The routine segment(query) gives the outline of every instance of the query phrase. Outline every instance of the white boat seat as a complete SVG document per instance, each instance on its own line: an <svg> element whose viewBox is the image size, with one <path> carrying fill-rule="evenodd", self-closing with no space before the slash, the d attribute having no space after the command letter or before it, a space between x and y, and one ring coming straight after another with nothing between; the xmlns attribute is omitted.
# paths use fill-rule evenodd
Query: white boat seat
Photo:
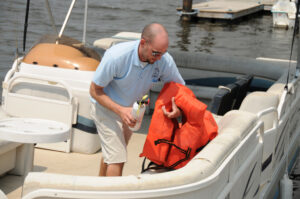
<svg viewBox="0 0 300 199"><path fill-rule="evenodd" d="M213 112L212 114L217 124L219 125L219 123L223 116L214 114Z"/></svg>
<svg viewBox="0 0 300 199"><path fill-rule="evenodd" d="M124 190L128 191L133 190L148 190L168 187L172 187L196 182L213 174L240 142L242 138L250 132L256 124L257 118L255 115L247 112L237 111L231 111L224 116L220 122L221 123L220 134L214 139L187 164L187 165L180 169L168 172L160 173L156 173L155 175L147 174L142 174L138 176L110 177L82 176L73 176L69 175L35 172L29 173L25 180L23 188L23 196L39 189L47 188L48 189L61 189L73 191L75 190L94 191L119 191ZM235 122L228 123L225 121L235 121L235 118L244 118L243 122L239 125ZM242 156L241 160L248 157Z"/></svg>
<svg viewBox="0 0 300 199"><path fill-rule="evenodd" d="M23 80L25 81L15 83L12 88L11 92L20 94L33 96L38 97L42 97L44 98L57 100L64 101L68 101L70 96L66 90L66 89L55 86L48 85L42 84L38 84L31 82L26 82L26 80Z"/></svg>
<svg viewBox="0 0 300 199"><path fill-rule="evenodd" d="M277 95L280 100L280 98L284 90L285 84L286 83L277 83L277 82L273 84L267 91L268 93L272 93Z"/></svg>
<svg viewBox="0 0 300 199"><path fill-rule="evenodd" d="M244 111L245 111L256 114L271 107L277 108L279 103L279 99L277 95L269 92L253 92L246 96L246 97L243 101L239 110ZM276 119L277 115L273 112L266 115L262 116L261 120L264 122L264 130L267 130L273 127L273 122L275 117Z"/></svg>
<svg viewBox="0 0 300 199"><path fill-rule="evenodd" d="M257 120L257 116L254 114L244 111L237 110L233 110L228 112L219 120L218 124L219 130L219 134L234 134L238 136L241 139L245 137L249 130L249 128L253 127L256 124Z"/></svg>
<svg viewBox="0 0 300 199"><path fill-rule="evenodd" d="M116 44L122 42L137 40L141 38L141 33L129 32L121 32L116 34L110 38L105 38L99 39L95 41L94 41L93 45L100 48L107 49Z"/></svg>

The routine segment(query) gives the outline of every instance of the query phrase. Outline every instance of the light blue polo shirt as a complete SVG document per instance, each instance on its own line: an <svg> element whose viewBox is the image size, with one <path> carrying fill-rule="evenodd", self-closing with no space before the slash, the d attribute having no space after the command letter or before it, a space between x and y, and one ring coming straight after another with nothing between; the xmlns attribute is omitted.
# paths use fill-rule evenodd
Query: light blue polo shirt
<svg viewBox="0 0 300 199"><path fill-rule="evenodd" d="M148 64L144 66L140 60L139 61L138 52L139 40L137 41L124 42L113 46L106 51L94 75L93 82L99 86L104 87L104 92L115 102L123 106L131 106L136 101L141 99L149 90L154 82L160 81L167 82L173 81L184 85L185 83L180 74L172 57L167 52L158 60L153 64Z"/></svg>

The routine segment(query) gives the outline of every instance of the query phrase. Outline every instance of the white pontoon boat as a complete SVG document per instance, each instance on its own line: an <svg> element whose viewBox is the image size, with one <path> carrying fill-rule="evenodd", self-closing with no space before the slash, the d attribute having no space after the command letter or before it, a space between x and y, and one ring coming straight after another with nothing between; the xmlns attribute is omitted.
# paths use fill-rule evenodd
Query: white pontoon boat
<svg viewBox="0 0 300 199"><path fill-rule="evenodd" d="M71 175L62 173L31 172L26 176L23 187L22 198L26 199L37 198L196 198L224 198L228 199L253 198L277 198L283 191L280 187L280 181L286 172L290 172L295 160L299 153L299 145L300 127L298 123L300 116L300 83L296 64L277 60L260 60L245 58L210 55L199 53L176 52L170 51L181 73L187 84L201 101L207 103L209 108L214 114L219 127L219 135L204 147L186 166L177 170L161 172L151 171L141 174L118 177L106 177ZM16 59L12 67L8 72L3 83L2 110L5 117L30 117L48 119L64 122L72 127L71 139L57 145L37 145L36 147L69 152L94 153L100 149L98 136L95 132L95 128L89 115L89 86L94 71L101 59L97 52L103 52L112 45L119 42L137 39L138 33L121 33L111 38L95 42L95 48L86 48L77 41L63 36L44 38L38 43L23 57ZM163 83L156 83L152 88L149 94L152 102L149 112L153 109L156 97L162 87ZM54 110L61 106L68 107L66 114L58 114ZM3 163L1 158L0 168ZM54 153L50 150L46 153Z"/></svg>

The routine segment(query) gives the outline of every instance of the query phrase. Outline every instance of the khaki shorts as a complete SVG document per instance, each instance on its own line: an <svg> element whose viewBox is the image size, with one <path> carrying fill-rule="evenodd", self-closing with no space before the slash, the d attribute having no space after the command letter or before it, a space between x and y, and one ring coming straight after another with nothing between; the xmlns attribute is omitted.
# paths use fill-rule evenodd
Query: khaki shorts
<svg viewBox="0 0 300 199"><path fill-rule="evenodd" d="M95 123L98 133L100 137L100 141L102 148L102 155L104 162L108 164L117 163L123 163L127 161L127 145L130 138L132 134L132 132L125 123L124 124L119 116L113 112L103 107L97 103L96 104L92 103L91 110L91 116Z"/></svg>

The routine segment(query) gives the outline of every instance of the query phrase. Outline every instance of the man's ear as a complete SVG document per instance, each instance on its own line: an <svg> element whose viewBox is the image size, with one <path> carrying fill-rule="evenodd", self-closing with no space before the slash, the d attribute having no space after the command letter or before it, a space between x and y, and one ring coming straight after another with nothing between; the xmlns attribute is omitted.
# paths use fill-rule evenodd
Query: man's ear
<svg viewBox="0 0 300 199"><path fill-rule="evenodd" d="M141 38L140 43L141 45L145 45L146 41L144 38Z"/></svg>

